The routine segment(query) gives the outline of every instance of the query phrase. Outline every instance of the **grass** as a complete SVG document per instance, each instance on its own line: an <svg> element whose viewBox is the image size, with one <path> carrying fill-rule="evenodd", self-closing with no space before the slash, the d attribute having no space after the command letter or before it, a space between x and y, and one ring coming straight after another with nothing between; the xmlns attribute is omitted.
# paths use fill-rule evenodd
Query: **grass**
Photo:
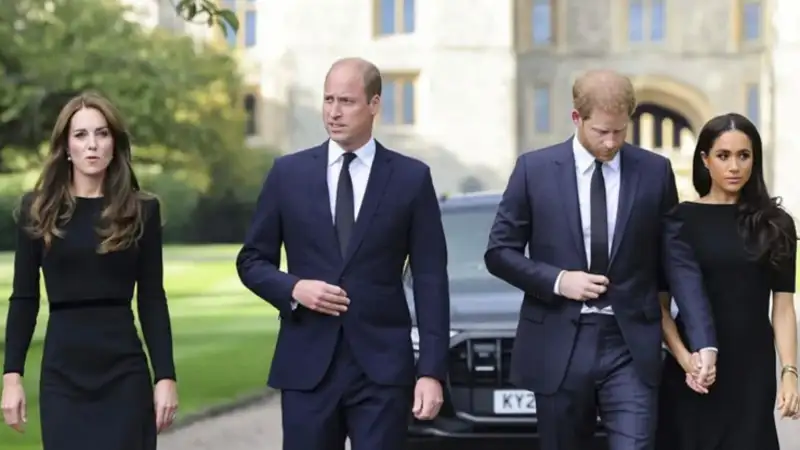
<svg viewBox="0 0 800 450"><path fill-rule="evenodd" d="M241 284L236 273L234 262L238 247L223 245L203 246L174 246L165 248L165 287L168 295L173 328L175 358L182 415L189 413L254 392L264 387L274 348L278 323L275 311L267 304L250 293ZM27 360L25 384L29 414L26 432L21 435L4 426L0 426L0 440L3 450L30 450L41 449L38 413L38 386L42 344L47 318L47 310L44 298L35 335ZM0 253L0 296L10 293L13 274L13 256L7 253ZM5 320L8 302L0 301L0 336L4 336Z"/></svg>

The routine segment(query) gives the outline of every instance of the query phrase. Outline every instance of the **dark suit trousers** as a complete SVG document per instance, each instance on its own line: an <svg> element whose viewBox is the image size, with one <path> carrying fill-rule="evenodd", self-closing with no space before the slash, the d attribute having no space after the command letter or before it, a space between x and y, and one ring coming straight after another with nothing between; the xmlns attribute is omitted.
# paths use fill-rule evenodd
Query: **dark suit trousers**
<svg viewBox="0 0 800 450"><path fill-rule="evenodd" d="M352 450L406 450L408 420L410 416L412 393L411 386L406 387L377 385L367 378L354 357L345 338L340 333L334 356L328 371L320 384L312 391L300 391L286 390L282 391L283 450L344 450L345 439L349 436Z"/></svg>
<svg viewBox="0 0 800 450"><path fill-rule="evenodd" d="M596 418L599 413L607 431L610 450L653 450L657 408L657 389L643 383L634 368L632 358L614 317L609 315L593 314L582 314L580 319L574 346L563 383L554 395L536 395L541 445L542 450L581 450L593 448L590 443L596 427Z"/></svg>

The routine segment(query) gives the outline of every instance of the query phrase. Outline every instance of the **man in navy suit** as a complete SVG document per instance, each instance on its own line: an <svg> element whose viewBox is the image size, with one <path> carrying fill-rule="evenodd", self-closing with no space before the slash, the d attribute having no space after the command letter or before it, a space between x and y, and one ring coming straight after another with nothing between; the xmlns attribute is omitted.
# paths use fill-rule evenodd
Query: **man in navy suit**
<svg viewBox="0 0 800 450"><path fill-rule="evenodd" d="M435 418L441 405L449 340L449 304L446 244L429 166L385 148L372 138L372 126L381 104L381 74L372 63L350 57L336 62L325 77L323 119L330 139L319 146L278 158L264 183L253 222L237 260L238 273L245 286L279 310L281 324L268 384L282 392L283 449L288 450L341 450L348 436L353 450L396 450L406 449L406 431L411 414L422 420ZM419 337L419 357L415 364L411 339L411 320L402 285L402 272L407 259L413 274ZM282 245L287 253L288 273L279 270Z"/></svg>
<svg viewBox="0 0 800 450"><path fill-rule="evenodd" d="M665 229L663 218L678 202L674 175L668 159L624 142L636 101L631 81L611 71L591 71L578 78L573 88L575 136L565 142L520 156L511 175L491 231L485 261L490 273L525 291L511 363L512 382L536 393L540 439L543 450L581 450L590 448L598 411L605 426L610 450L649 450L653 448L661 365L661 311L658 297L668 298L667 289L675 296L687 326L688 339L704 363L697 377L704 384L712 375L716 361L715 335L709 303L703 291L701 273L689 249L676 238L675 229Z"/></svg>

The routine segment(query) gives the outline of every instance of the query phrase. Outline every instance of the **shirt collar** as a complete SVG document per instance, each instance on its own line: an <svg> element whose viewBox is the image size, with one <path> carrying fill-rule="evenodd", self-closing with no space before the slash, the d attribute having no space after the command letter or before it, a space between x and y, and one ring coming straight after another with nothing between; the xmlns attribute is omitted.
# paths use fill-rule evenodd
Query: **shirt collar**
<svg viewBox="0 0 800 450"><path fill-rule="evenodd" d="M356 161L359 161L369 167L370 167L374 159L376 150L376 144L374 139L370 137L370 140L363 146L353 151L356 156ZM341 148L337 143L332 140L328 140L328 165L331 166L341 160L342 156L346 151Z"/></svg>
<svg viewBox="0 0 800 450"><path fill-rule="evenodd" d="M573 151L576 169L582 174L590 171L595 163L595 158L579 141L576 135L573 139ZM620 152L617 153L612 160L604 164L614 171L618 171L620 167Z"/></svg>

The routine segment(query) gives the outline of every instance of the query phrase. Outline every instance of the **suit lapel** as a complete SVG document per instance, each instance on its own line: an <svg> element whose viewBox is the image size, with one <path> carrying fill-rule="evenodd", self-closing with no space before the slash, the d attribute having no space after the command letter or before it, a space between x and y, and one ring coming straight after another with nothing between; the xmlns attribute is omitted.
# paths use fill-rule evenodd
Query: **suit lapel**
<svg viewBox="0 0 800 450"><path fill-rule="evenodd" d="M625 234L625 230L630 218L637 191L641 171L637 169L638 161L632 152L623 147L620 153L621 162L620 160L621 180L618 210L609 263L609 269L613 263Z"/></svg>
<svg viewBox="0 0 800 450"><path fill-rule="evenodd" d="M569 231L577 250L580 252L580 260L586 265L585 248L582 229L582 224L580 214L580 209L574 156L572 150L572 138L562 144L562 149L555 161L557 168L558 187L563 199L562 203L566 217Z"/></svg>
<svg viewBox="0 0 800 450"><path fill-rule="evenodd" d="M322 241L328 247L339 257L341 257L340 251L338 247L338 239L336 235L331 211L328 184L328 148L327 141L311 151L312 159L311 169L312 171L308 179L310 180L309 202L311 213L314 218L313 222L319 224L319 237Z"/></svg>
<svg viewBox="0 0 800 450"><path fill-rule="evenodd" d="M392 174L391 155L381 144L376 141L376 151L370 172L363 200L350 239L345 257L345 266L358 249L364 238L367 230L379 205Z"/></svg>

